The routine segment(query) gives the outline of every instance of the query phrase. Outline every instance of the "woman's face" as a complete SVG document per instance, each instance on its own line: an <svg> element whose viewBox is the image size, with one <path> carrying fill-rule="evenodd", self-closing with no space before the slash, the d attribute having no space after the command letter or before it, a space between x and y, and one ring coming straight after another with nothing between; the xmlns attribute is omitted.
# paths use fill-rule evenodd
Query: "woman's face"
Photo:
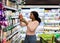
<svg viewBox="0 0 60 43"><path fill-rule="evenodd" d="M34 17L33 13L30 13L30 18L33 19L34 19Z"/></svg>

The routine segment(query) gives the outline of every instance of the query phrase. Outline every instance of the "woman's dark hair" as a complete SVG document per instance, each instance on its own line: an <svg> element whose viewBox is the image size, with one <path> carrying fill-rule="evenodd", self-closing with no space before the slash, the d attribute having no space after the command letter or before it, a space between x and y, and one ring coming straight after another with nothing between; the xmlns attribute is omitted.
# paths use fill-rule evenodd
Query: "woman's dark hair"
<svg viewBox="0 0 60 43"><path fill-rule="evenodd" d="M40 23L41 23L41 18L40 20L38 12L34 11L30 12L33 13L34 16L36 20Z"/></svg>

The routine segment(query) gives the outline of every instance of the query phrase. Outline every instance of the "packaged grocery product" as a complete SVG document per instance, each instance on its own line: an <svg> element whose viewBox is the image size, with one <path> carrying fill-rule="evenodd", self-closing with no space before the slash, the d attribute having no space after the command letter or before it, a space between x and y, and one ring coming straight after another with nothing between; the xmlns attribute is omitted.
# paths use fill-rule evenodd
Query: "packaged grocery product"
<svg viewBox="0 0 60 43"><path fill-rule="evenodd" d="M19 18L23 18L22 13L21 15L20 13Z"/></svg>

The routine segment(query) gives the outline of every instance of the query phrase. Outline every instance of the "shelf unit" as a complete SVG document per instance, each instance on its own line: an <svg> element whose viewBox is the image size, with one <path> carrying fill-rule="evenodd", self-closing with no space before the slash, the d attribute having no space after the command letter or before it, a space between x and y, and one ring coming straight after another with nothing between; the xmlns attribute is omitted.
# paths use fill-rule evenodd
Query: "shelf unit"
<svg viewBox="0 0 60 43"><path fill-rule="evenodd" d="M9 41L7 40L12 40L13 37L15 37L15 35L19 34L19 28L16 27L20 24L19 21L15 21L20 19L18 17L18 16L15 15L18 10L18 6L17 6L16 2L14 3L8 0L2 0L2 2L5 9L6 7L6 11L4 12L6 15L7 16L7 20L9 24L6 28L3 29L3 33L2 33L3 35L3 39L4 39L5 36L7 42ZM3 34L5 34L6 32L6 35ZM19 41L20 41L20 40L19 39ZM2 41L3 41L3 40L2 40Z"/></svg>
<svg viewBox="0 0 60 43"><path fill-rule="evenodd" d="M22 8L60 8L60 6L58 5L23 5ZM21 5L18 6L21 7Z"/></svg>
<svg viewBox="0 0 60 43"><path fill-rule="evenodd" d="M12 34L7 37L7 41L8 40L14 36L15 34L19 32L18 28L17 31L13 32ZM9 28L7 28L9 32L11 29L12 29L16 27L20 24L18 23L12 26L14 27L10 28L10 29L9 31Z"/></svg>
<svg viewBox="0 0 60 43"><path fill-rule="evenodd" d="M17 11L17 8L13 8L8 6L4 6L5 8L10 10Z"/></svg>
<svg viewBox="0 0 60 43"><path fill-rule="evenodd" d="M46 30L60 30L59 25L60 21L58 17L59 17L59 13L60 13L58 10L58 7L57 9L45 10L45 16L44 21L45 19L44 24L45 24L44 27Z"/></svg>
<svg viewBox="0 0 60 43"><path fill-rule="evenodd" d="M5 36L6 38L7 42L8 40L13 40L11 42L14 43L16 40L19 40L20 43L20 39L21 37L18 37L18 35L20 36L20 32L19 32L19 29L20 27L18 28L17 25L21 24L19 23L20 21L19 21L18 15L15 15L17 11L18 11L18 13L17 14L19 14L19 11L18 11L18 4L22 4L23 5L23 2L20 0L19 3L17 3L18 1L14 0L14 1L10 1L10 0L2 0L3 4L6 9L5 13L7 14L6 16L7 16L7 20L9 22L9 26L4 31L6 31L7 36ZM14 39L14 37L16 38L16 35L18 37L17 39ZM19 34L17 35L17 34ZM21 2L20 2L21 1ZM14 40L13 39L14 39Z"/></svg>

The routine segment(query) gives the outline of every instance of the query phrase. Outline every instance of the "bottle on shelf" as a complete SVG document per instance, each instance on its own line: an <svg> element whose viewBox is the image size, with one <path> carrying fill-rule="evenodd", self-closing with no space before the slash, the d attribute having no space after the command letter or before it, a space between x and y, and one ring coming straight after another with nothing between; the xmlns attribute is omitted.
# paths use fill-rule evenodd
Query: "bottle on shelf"
<svg viewBox="0 0 60 43"><path fill-rule="evenodd" d="M4 34L2 42L5 43L6 43L6 35L7 35L5 31Z"/></svg>

